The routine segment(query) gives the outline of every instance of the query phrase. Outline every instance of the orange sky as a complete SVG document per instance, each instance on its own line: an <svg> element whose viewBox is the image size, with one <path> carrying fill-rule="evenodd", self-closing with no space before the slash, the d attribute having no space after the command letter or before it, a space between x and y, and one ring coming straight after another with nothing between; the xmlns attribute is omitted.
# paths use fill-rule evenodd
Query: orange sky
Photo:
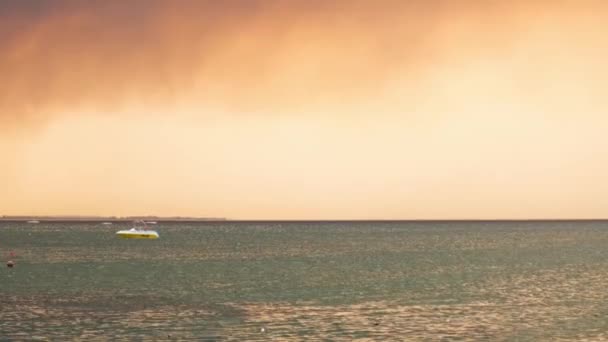
<svg viewBox="0 0 608 342"><path fill-rule="evenodd" d="M608 86L608 6L599 1L426 1L367 0L86 1L25 0L0 2L0 140L2 193L0 215L36 214L222 216L237 219L403 219L494 218L596 218L608 216L608 142L604 137L608 127L606 90Z"/></svg>

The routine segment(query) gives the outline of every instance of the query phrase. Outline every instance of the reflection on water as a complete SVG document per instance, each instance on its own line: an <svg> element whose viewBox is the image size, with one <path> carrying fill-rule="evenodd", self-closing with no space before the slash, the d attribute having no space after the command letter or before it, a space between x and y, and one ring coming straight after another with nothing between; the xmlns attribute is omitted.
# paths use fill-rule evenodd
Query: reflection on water
<svg viewBox="0 0 608 342"><path fill-rule="evenodd" d="M0 337L12 340L50 339L101 340L112 338L167 340L448 340L608 340L608 322L604 318L608 310L608 226L601 222L473 223L225 223L159 224L160 240L119 240L112 234L123 227L88 224L43 224L35 225L0 223L0 255L16 251L16 268L0 270Z"/></svg>

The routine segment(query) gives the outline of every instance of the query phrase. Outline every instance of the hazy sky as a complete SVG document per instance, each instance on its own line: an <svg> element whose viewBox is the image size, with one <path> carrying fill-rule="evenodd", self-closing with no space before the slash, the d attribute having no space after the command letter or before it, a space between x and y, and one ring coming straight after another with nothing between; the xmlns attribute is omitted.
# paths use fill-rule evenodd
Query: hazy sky
<svg viewBox="0 0 608 342"><path fill-rule="evenodd" d="M0 179L2 184L0 215L36 214L221 216L238 219L420 219L481 218L608 218L608 4L602 1L346 0L142 0L120 1L0 0Z"/></svg>

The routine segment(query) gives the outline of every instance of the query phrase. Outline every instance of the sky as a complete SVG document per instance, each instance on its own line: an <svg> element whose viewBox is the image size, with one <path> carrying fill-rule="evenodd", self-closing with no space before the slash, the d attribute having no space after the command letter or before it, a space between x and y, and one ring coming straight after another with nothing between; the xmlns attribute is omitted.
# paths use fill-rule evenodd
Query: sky
<svg viewBox="0 0 608 342"><path fill-rule="evenodd" d="M224 217L234 219L486 219L608 218L608 142L604 137L608 127L608 25L608 4L602 1L344 0L134 0L124 1L0 0L0 215L139 215Z"/></svg>

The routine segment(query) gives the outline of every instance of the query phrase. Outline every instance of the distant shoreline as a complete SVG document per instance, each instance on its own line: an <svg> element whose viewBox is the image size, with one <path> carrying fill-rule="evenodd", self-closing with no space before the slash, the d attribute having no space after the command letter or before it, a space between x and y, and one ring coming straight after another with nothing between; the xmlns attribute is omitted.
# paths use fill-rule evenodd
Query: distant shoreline
<svg viewBox="0 0 608 342"><path fill-rule="evenodd" d="M94 217L50 216L0 216L0 222L27 222L31 221L46 222L111 222L115 223L122 222L144 221L149 222L204 222L225 221L228 219L222 218L207 218L185 217Z"/></svg>

